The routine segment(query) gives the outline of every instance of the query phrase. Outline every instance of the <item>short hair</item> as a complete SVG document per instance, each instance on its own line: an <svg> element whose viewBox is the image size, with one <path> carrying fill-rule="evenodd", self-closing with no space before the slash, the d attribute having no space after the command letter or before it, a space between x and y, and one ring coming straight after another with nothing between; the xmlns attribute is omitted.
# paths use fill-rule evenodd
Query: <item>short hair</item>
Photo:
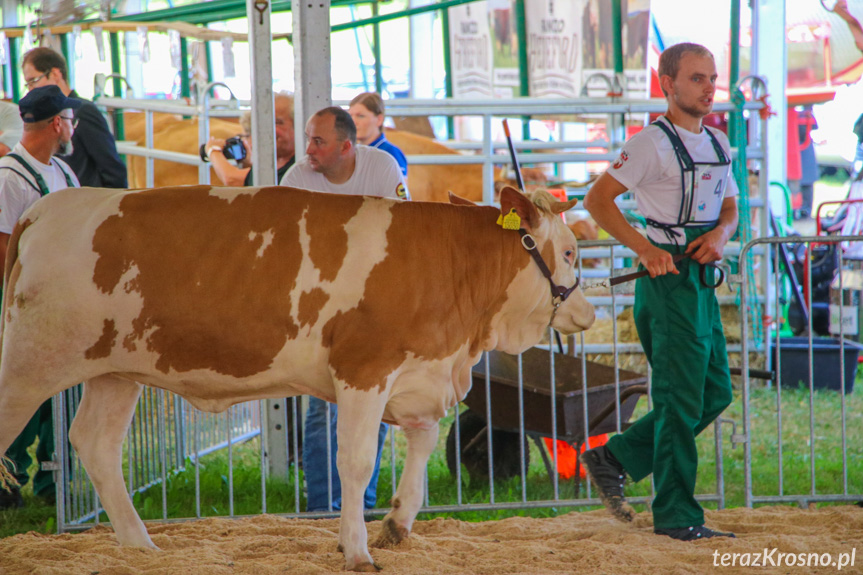
<svg viewBox="0 0 863 575"><path fill-rule="evenodd" d="M43 74L49 73L52 69L56 68L60 70L63 80L68 82L68 69L66 60L63 55L47 47L38 47L30 50L23 56L22 62L22 66L28 63L37 71Z"/></svg>
<svg viewBox="0 0 863 575"><path fill-rule="evenodd" d="M351 106L358 104L362 105L375 115L385 115L385 106L382 98L377 92L365 92L358 95L351 100L350 105Z"/></svg>
<svg viewBox="0 0 863 575"><path fill-rule="evenodd" d="M687 42L683 42L671 46L663 51L660 56L657 73L660 78L666 75L675 80L680 68L680 62L683 56L688 53L692 53L698 56L714 59L713 54L706 48L699 44ZM663 89L663 93L667 96L667 92Z"/></svg>
<svg viewBox="0 0 863 575"><path fill-rule="evenodd" d="M289 105L289 114L293 119L294 115L294 95L287 91L278 91L274 96L274 102L280 100L285 100Z"/></svg>
<svg viewBox="0 0 863 575"><path fill-rule="evenodd" d="M288 102L289 114L293 120L294 112L294 96L290 92L284 91L279 91L274 96L274 102L281 100ZM240 125L246 135L251 135L252 130L251 123L251 111L245 111L240 118Z"/></svg>
<svg viewBox="0 0 863 575"><path fill-rule="evenodd" d="M339 137L343 140L349 140L356 147L356 127L349 113L340 107L336 106L332 106L322 109L315 113L313 117L319 117L329 115L334 116L334 127Z"/></svg>

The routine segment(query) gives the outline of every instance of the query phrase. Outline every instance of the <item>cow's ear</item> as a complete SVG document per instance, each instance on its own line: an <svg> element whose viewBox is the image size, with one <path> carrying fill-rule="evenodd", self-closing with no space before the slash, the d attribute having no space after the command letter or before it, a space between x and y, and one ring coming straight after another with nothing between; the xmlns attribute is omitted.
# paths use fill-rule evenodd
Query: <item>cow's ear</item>
<svg viewBox="0 0 863 575"><path fill-rule="evenodd" d="M551 207L551 211L556 214L563 213L573 208L577 203L577 199L572 199L565 202L552 202Z"/></svg>
<svg viewBox="0 0 863 575"><path fill-rule="evenodd" d="M532 231L539 223L539 214L536 208L529 198L511 186L505 186L500 193L501 213L504 217L511 213L512 209L518 215L521 221L520 227L528 231Z"/></svg>
<svg viewBox="0 0 863 575"><path fill-rule="evenodd" d="M457 205L464 205L475 206L476 204L469 200L457 195L450 190L448 193L450 203Z"/></svg>

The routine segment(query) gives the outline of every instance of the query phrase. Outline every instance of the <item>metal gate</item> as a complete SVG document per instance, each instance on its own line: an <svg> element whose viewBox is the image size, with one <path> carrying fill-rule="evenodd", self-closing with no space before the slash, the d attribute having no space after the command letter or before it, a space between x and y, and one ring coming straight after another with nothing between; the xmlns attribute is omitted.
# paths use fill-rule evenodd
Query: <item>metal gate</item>
<svg viewBox="0 0 863 575"><path fill-rule="evenodd" d="M863 236L853 236L820 236L757 239L744 246L741 252L741 261L750 253L766 248L771 257L761 256L761 264L770 266L778 279L772 285L772 317L782 317L783 301L793 306L801 299L806 311L796 327L804 332L796 337L783 336L780 329L759 345L748 337L749 324L742 322L743 411L744 483L745 505L750 506L766 503L796 503L802 507L815 502L863 501L863 474L858 472L863 455L860 439L863 431L861 391L852 394L861 356L860 292L863 262L844 258L845 247L863 242ZM774 381L758 386L749 376L750 360L760 354L775 374ZM831 258L830 265L835 265L836 275L829 274L827 303L816 296L822 282L817 269L826 257ZM759 304L747 300L747 290L741 289L742 306ZM753 413L754 393L761 399L758 413ZM785 259L792 244L799 257ZM800 426L800 403L806 421ZM849 473L849 465L854 465L858 473ZM802 282L796 277L802 271ZM744 288L748 278L742 277Z"/></svg>

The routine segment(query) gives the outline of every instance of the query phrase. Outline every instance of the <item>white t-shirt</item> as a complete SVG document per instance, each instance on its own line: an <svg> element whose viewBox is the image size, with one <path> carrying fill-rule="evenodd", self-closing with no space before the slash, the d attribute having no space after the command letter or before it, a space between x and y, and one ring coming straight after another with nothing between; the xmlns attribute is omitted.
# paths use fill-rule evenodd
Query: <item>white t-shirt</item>
<svg viewBox="0 0 863 575"><path fill-rule="evenodd" d="M608 171L611 176L634 194L638 210L644 217L663 223L677 223L682 198L681 179L681 169L670 141L661 128L650 124L624 144L620 155ZM678 134L694 162L715 162L719 160L711 139L705 128L699 133L693 133L675 125ZM669 243L669 239L662 230L648 226L648 237L658 243ZM728 157L731 158L730 146L727 136L718 130L711 129ZM729 177L724 197L729 198L739 195L734 177Z"/></svg>
<svg viewBox="0 0 863 575"><path fill-rule="evenodd" d="M316 191L352 195L365 195L387 197L397 199L409 199L406 186L397 162L391 155L383 151L363 145L356 145L356 157L354 173L344 184L335 184L326 179L324 175L313 170L310 166L308 156L305 156L290 169L280 181L280 185Z"/></svg>
<svg viewBox="0 0 863 575"><path fill-rule="evenodd" d="M0 232L11 234L15 224L24 212L41 197L38 184L33 176L16 160L8 156L0 157ZM60 159L52 156L50 164L45 164L34 158L19 141L12 150L28 163L44 180L49 192L51 192L70 187L63 172L69 175L74 187L80 187L79 181L70 167Z"/></svg>

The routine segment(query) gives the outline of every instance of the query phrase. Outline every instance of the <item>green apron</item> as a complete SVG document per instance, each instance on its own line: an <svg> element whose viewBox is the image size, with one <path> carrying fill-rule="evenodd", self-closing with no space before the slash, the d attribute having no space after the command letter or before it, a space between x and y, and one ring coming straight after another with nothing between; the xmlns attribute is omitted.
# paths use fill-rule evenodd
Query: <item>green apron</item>
<svg viewBox="0 0 863 575"><path fill-rule="evenodd" d="M653 409L624 432L611 438L608 447L635 482L653 473L656 492L652 507L655 528L667 529L704 525L703 509L694 497L698 460L695 438L732 402L732 392L726 349L719 308L714 289L706 287L700 281L700 265L687 257L678 263L679 275L668 274L652 279L648 277L637 280L634 310L634 317L639 337L653 371L651 390ZM684 228L687 244L708 230L701 228ZM674 254L685 252L685 246L661 243L660 248ZM712 274L708 274L707 282L712 281Z"/></svg>
<svg viewBox="0 0 863 575"><path fill-rule="evenodd" d="M43 403L19 435L6 452L6 457L15 464L14 476L21 486L25 485L30 478L27 471L33 461L27 450L38 437L39 443L36 449L36 458L38 463L51 461L54 453L54 432L52 403L50 399ZM55 492L54 472L38 469L33 479L33 491L37 496L48 497Z"/></svg>

